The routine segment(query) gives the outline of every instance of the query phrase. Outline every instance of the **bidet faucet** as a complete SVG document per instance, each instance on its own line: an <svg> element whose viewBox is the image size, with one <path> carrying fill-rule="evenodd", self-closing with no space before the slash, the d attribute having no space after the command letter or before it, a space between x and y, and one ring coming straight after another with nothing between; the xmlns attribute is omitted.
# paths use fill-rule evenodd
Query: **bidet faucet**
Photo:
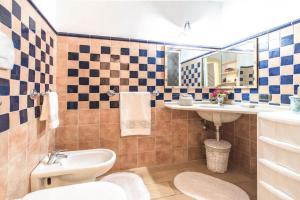
<svg viewBox="0 0 300 200"><path fill-rule="evenodd" d="M50 165L55 163L58 157L59 158L66 158L69 156L60 152L63 152L63 150L57 150L55 151L51 151L53 152L49 153L49 158L47 162L47 165Z"/></svg>

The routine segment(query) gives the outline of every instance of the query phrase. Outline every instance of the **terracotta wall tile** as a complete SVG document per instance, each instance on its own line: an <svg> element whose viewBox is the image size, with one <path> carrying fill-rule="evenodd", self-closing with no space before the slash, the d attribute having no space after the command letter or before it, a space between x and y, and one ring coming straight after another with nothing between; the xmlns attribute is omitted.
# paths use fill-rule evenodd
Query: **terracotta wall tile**
<svg viewBox="0 0 300 200"><path fill-rule="evenodd" d="M0 134L0 169L1 167L1 166L5 166L8 162L8 147L9 141L8 137L9 133L8 131L5 132Z"/></svg>
<svg viewBox="0 0 300 200"><path fill-rule="evenodd" d="M100 138L103 139L109 140L112 141L116 141L120 139L120 125L118 124L100 124Z"/></svg>
<svg viewBox="0 0 300 200"><path fill-rule="evenodd" d="M7 191L8 177L8 164L2 164L0 168L0 199L5 199Z"/></svg>
<svg viewBox="0 0 300 200"><path fill-rule="evenodd" d="M9 134L9 146L8 153L9 159L12 159L20 154L22 154L27 147L28 141L28 124L24 124L12 130L11 131Z"/></svg>
<svg viewBox="0 0 300 200"><path fill-rule="evenodd" d="M205 153L201 151L202 150L198 147L189 147L188 150L188 160L196 160L201 159L204 157L202 156L206 154Z"/></svg>
<svg viewBox="0 0 300 200"><path fill-rule="evenodd" d="M186 148L174 148L173 153L173 163L182 163L188 161L188 149Z"/></svg>
<svg viewBox="0 0 300 200"><path fill-rule="evenodd" d="M150 151L152 152L142 152L138 154L138 167L147 166L157 165L156 164L156 152L154 151Z"/></svg>
<svg viewBox="0 0 300 200"><path fill-rule="evenodd" d="M121 155L126 154L137 154L138 150L138 138L135 136L132 136L128 137L124 137L120 139L120 153Z"/></svg>
<svg viewBox="0 0 300 200"><path fill-rule="evenodd" d="M155 135L160 136L172 135L171 128L171 121L161 121L157 120L155 126Z"/></svg>
<svg viewBox="0 0 300 200"><path fill-rule="evenodd" d="M78 127L79 139L79 144L90 143L98 144L99 147L100 143L100 126L98 125L83 125Z"/></svg>
<svg viewBox="0 0 300 200"><path fill-rule="evenodd" d="M249 139L250 137L250 128L249 123L250 123L249 119L249 115L242 115L239 119L235 121L235 136L240 137L244 137L242 138Z"/></svg>
<svg viewBox="0 0 300 200"><path fill-rule="evenodd" d="M136 168L137 166L137 154L123 154L119 156L120 160L120 169L125 169Z"/></svg>
<svg viewBox="0 0 300 200"><path fill-rule="evenodd" d="M8 180L7 191L7 195L9 199L19 198L23 196L27 193L26 174L26 162L24 162L24 157L26 160L26 152L23 153L13 159L8 163L9 168L8 171Z"/></svg>
<svg viewBox="0 0 300 200"><path fill-rule="evenodd" d="M37 141L28 148L27 159L27 172L29 172L29 173L35 168L37 163L39 163L40 159L40 147L40 143ZM43 144L41 144L41 145L45 145Z"/></svg>
<svg viewBox="0 0 300 200"><path fill-rule="evenodd" d="M163 151L170 150L172 147L172 135L167 135L165 136L157 136L155 140L156 140L156 150L158 151L165 150Z"/></svg>
<svg viewBox="0 0 300 200"><path fill-rule="evenodd" d="M171 113L172 119L172 120L183 119L187 119L188 117L188 111L174 110L173 109Z"/></svg>
<svg viewBox="0 0 300 200"><path fill-rule="evenodd" d="M99 124L99 114L100 114L99 110L80 110L79 113L79 123L83 125L84 124Z"/></svg>
<svg viewBox="0 0 300 200"><path fill-rule="evenodd" d="M78 134L78 127L76 126L68 126L66 127L59 127L56 131L56 145L67 144L77 144L78 142L79 137Z"/></svg>
<svg viewBox="0 0 300 200"><path fill-rule="evenodd" d="M138 140L138 152L140 153L144 152L155 151L155 137L139 137Z"/></svg>
<svg viewBox="0 0 300 200"><path fill-rule="evenodd" d="M76 125L78 124L78 120L79 116L78 111L63 111L59 113L60 125L61 126Z"/></svg>
<svg viewBox="0 0 300 200"><path fill-rule="evenodd" d="M101 109L100 114L100 123L108 123L112 124L116 123L120 123L120 118L119 109Z"/></svg>
<svg viewBox="0 0 300 200"><path fill-rule="evenodd" d="M199 115L198 116L197 112L193 111L189 111L188 114L188 119L199 119L200 120L201 119Z"/></svg>
<svg viewBox="0 0 300 200"><path fill-rule="evenodd" d="M166 108L157 108L156 111L156 121L170 121L171 119L171 110Z"/></svg>

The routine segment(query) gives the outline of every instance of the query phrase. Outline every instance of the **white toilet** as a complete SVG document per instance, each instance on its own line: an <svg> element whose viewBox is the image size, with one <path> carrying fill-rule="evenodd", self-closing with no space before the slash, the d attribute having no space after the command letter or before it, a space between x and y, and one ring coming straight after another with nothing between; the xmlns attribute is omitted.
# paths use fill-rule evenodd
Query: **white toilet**
<svg viewBox="0 0 300 200"><path fill-rule="evenodd" d="M92 182L73 185L57 187L58 188L53 188L41 190L34 192L28 194L20 200L66 200L70 199L75 200L100 200L98 199L105 200L126 200L126 194L123 189L119 186L115 184L107 182L101 181L96 182Z"/></svg>

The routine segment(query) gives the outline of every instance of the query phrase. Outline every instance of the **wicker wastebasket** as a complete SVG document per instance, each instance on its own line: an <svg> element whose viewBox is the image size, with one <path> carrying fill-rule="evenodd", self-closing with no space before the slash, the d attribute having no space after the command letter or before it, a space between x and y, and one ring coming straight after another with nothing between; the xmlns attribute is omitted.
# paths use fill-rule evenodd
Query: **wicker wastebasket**
<svg viewBox="0 0 300 200"><path fill-rule="evenodd" d="M230 143L224 140L217 141L216 139L208 139L204 141L204 142L206 150L206 154L207 164L208 169L214 172L221 173L223 173L227 171L228 162L231 145Z"/></svg>

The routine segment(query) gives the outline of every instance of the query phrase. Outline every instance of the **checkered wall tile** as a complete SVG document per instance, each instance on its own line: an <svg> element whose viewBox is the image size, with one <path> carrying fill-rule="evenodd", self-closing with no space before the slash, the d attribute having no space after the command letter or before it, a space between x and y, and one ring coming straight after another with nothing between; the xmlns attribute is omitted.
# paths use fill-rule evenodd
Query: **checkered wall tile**
<svg viewBox="0 0 300 200"><path fill-rule="evenodd" d="M163 101L178 100L181 93L190 93L198 100L209 99L210 89L205 89L197 88L196 79L201 78L201 73L195 70L202 64L198 62L188 65L183 65L181 73L183 79L188 80L184 83L187 88L164 88L164 47L160 45L141 43L134 43L128 42L124 47L116 47L109 42L105 45L100 45L101 41L98 46L92 48L91 39L88 45L79 43L76 51L68 51L68 60L73 64L68 66L68 78L73 80L67 86L68 96L67 109L80 109L80 107L94 109L105 108L119 108L119 96L110 97L106 94L107 90L112 89L118 92L123 91L152 91L157 89L162 93L157 97L152 97L152 106L161 105ZM272 94L272 101L270 104L278 105L283 104L289 104L289 96L293 95L299 84L300 63L300 32L299 23L274 32L259 37L259 84L258 88L248 89L235 89L229 98L238 102L243 101L249 101L255 103L259 103L259 94ZM246 78L251 82L251 77ZM195 88L189 86L196 86Z"/></svg>
<svg viewBox="0 0 300 200"><path fill-rule="evenodd" d="M272 100L271 104L277 105L290 103L289 96L294 95L300 83L300 24L298 23L259 37L259 64L258 68L259 78L259 85L258 89L251 89L235 90L234 100L239 101L245 101L258 102L258 94L272 94Z"/></svg>
<svg viewBox="0 0 300 200"><path fill-rule="evenodd" d="M181 64L181 84L182 86L193 87L201 87L201 78L202 80L201 73L201 59L203 58L197 58Z"/></svg>
<svg viewBox="0 0 300 200"><path fill-rule="evenodd" d="M55 61L54 52L56 35L40 17L37 13L33 12L24 11L20 4L20 2L15 0L7 0L0 4L0 27L1 31L8 35L13 41L15 49L15 64L12 70L0 70L0 97L3 103L0 107L0 132L6 131L14 124L23 124L30 120L30 118L38 118L40 114L40 101L36 100L33 101L29 96L29 91L35 89L39 92L48 91L53 85L55 77L54 76L54 59Z"/></svg>
<svg viewBox="0 0 300 200"><path fill-rule="evenodd" d="M67 92L68 100L66 105L69 110L74 109L87 108L91 109L108 108L119 108L119 94L110 98L107 94L107 90L114 90L118 93L121 91L146 91L151 92L158 89L161 93L157 96L152 96L151 106L154 107L165 100L174 100L178 99L180 93L192 93L199 101L203 96L196 95L195 89L189 89L177 90L164 88L164 47L160 45L148 44L138 44L131 49L132 45L128 42L124 47L115 47L111 45L95 45L90 43L96 43L91 41L84 45L79 43L76 49L79 51L68 51L68 64L68 77Z"/></svg>

